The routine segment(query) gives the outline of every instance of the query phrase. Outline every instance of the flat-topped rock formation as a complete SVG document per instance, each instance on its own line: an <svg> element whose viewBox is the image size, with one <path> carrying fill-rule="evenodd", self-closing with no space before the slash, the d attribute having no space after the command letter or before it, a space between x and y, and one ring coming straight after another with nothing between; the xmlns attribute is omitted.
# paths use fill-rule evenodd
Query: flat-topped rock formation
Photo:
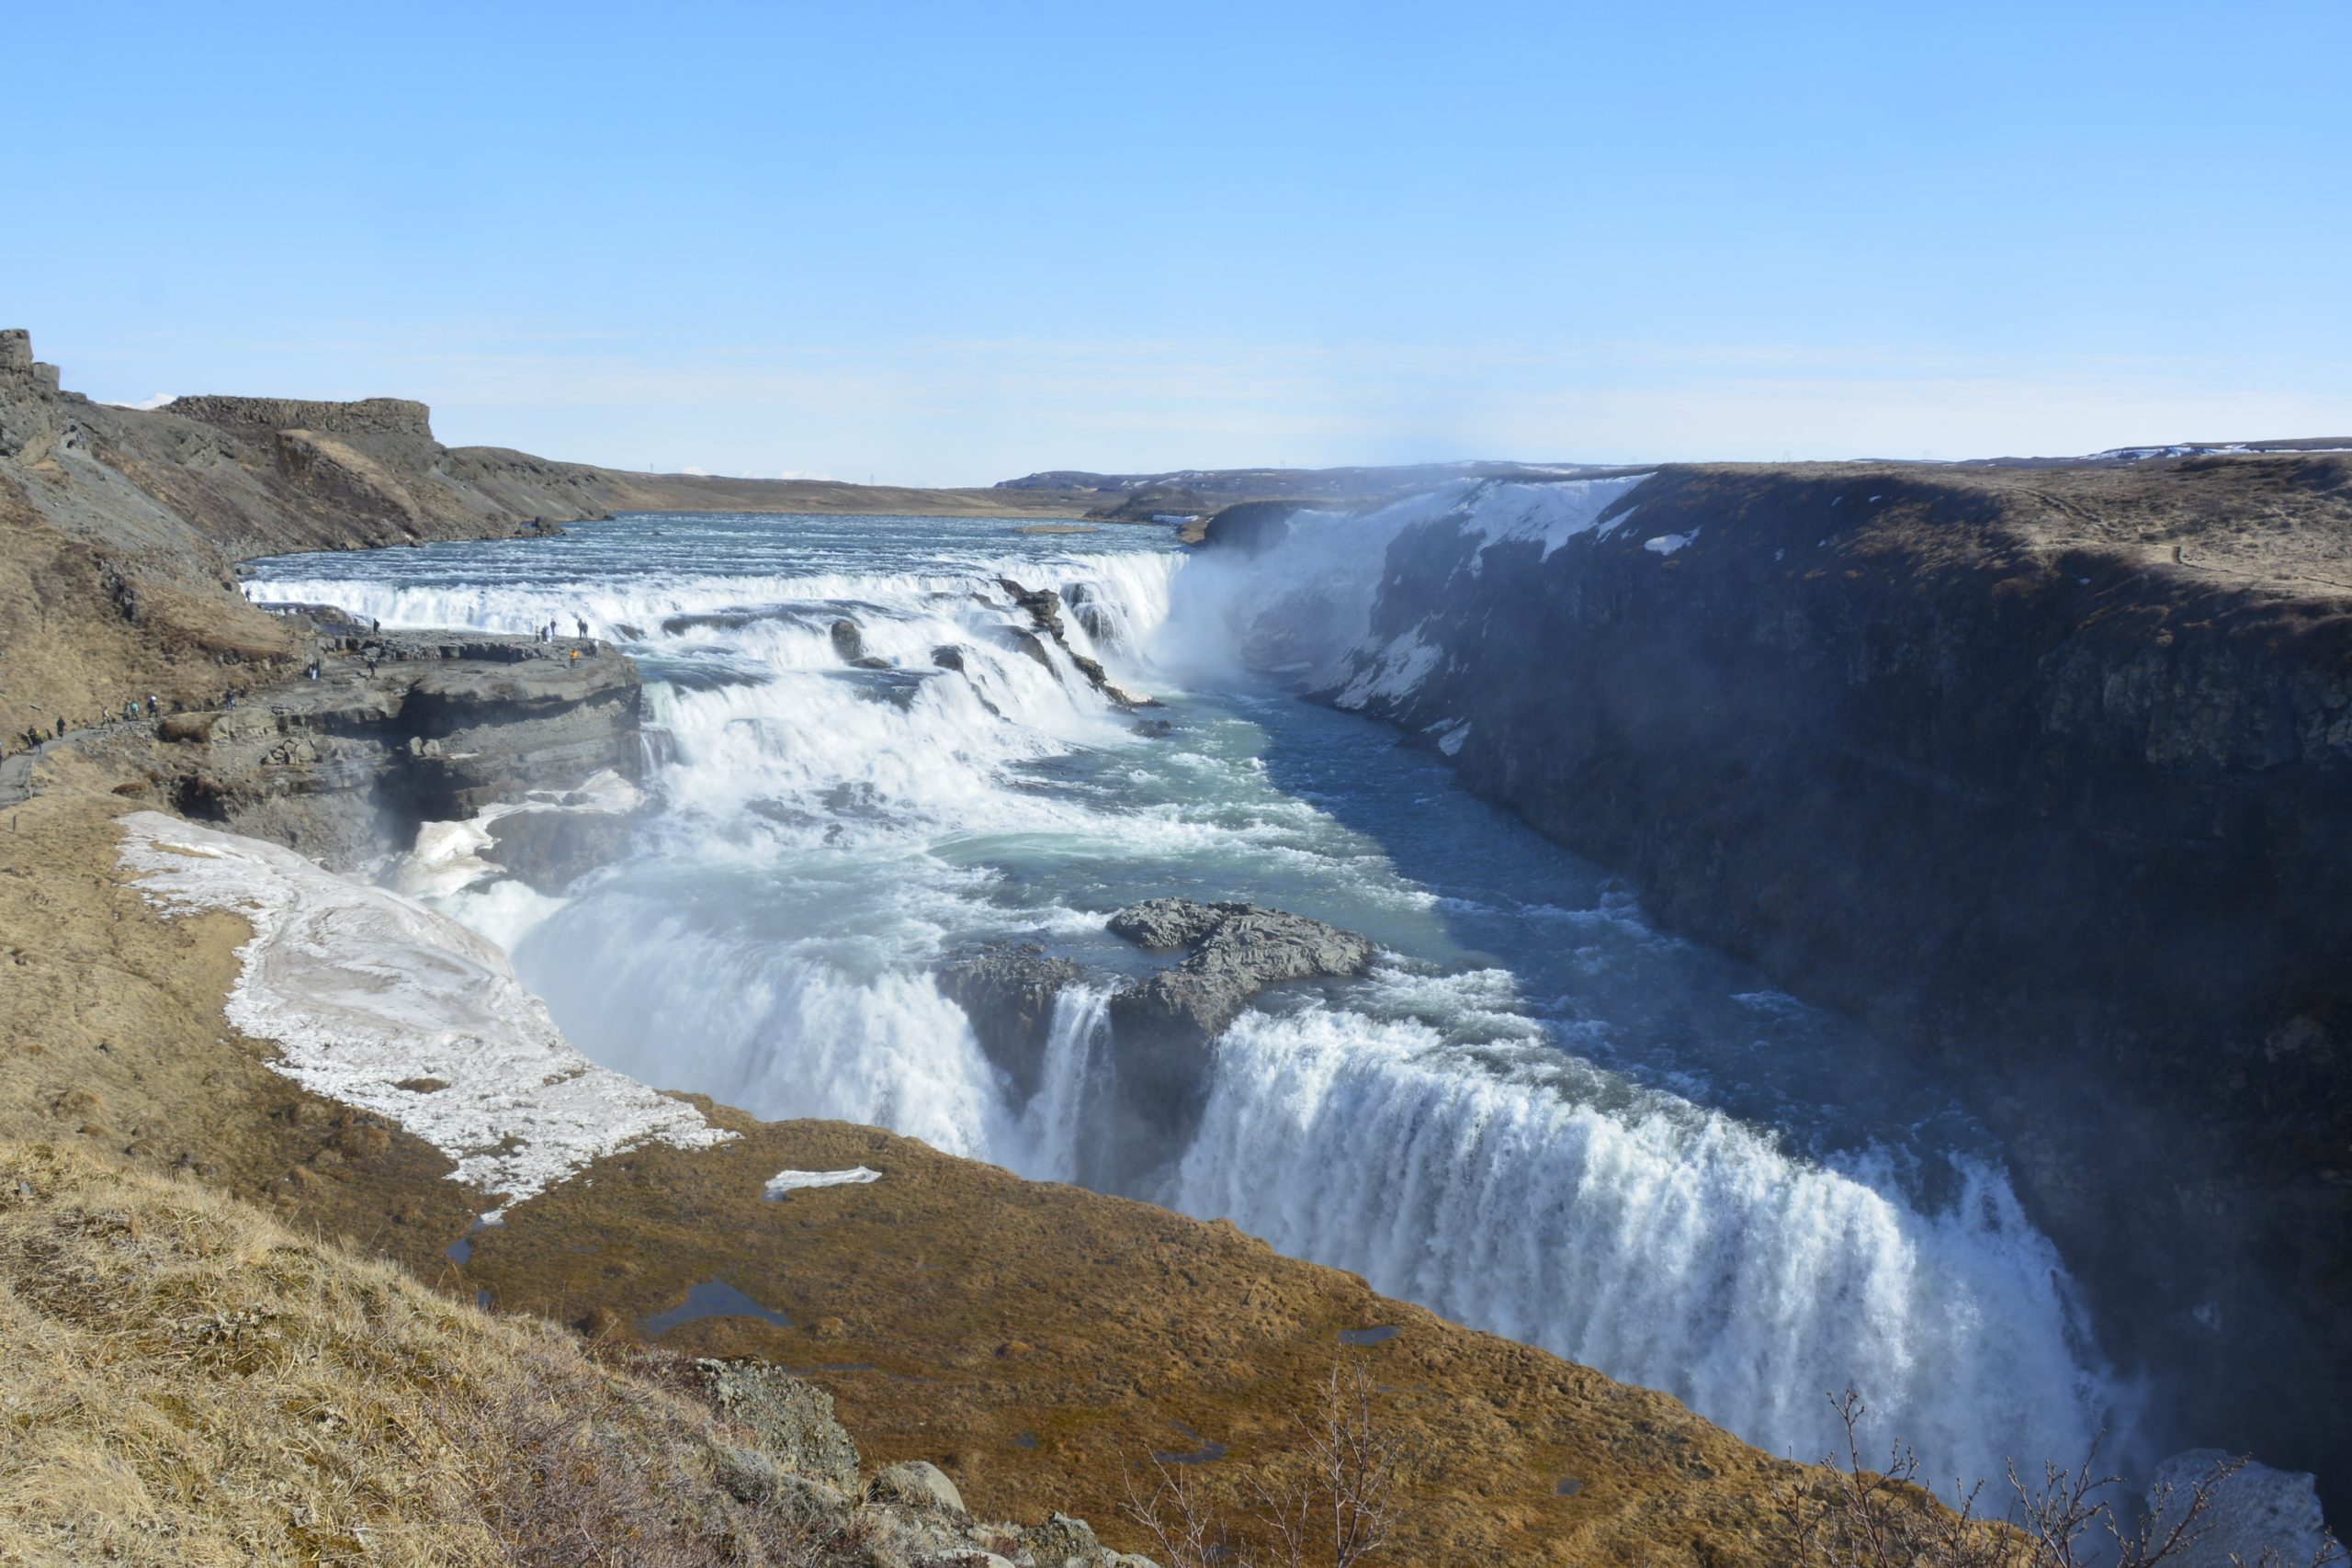
<svg viewBox="0 0 2352 1568"><path fill-rule="evenodd" d="M317 680L297 677L249 696L233 709L170 716L161 723L175 803L186 814L294 847L332 866L349 869L408 843L422 822L469 819L493 806L574 791L602 773L633 785L641 776L640 677L633 662L605 645L571 639L548 645L525 637L402 632L324 638ZM558 865L576 862L592 829L574 818L505 831L507 852L538 881L553 880Z"/></svg>
<svg viewBox="0 0 2352 1568"><path fill-rule="evenodd" d="M433 437L428 405L407 399L378 398L344 401L208 395L176 397L167 405L174 417L195 420L264 439L289 430L342 435L398 435L430 441Z"/></svg>

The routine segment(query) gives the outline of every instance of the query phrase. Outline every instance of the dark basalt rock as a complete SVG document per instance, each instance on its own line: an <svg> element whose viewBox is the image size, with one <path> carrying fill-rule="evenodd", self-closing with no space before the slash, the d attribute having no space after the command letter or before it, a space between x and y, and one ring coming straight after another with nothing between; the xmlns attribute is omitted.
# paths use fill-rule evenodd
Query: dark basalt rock
<svg viewBox="0 0 2352 1568"><path fill-rule="evenodd" d="M1367 939L1308 918L1238 902L1203 903L1159 897L1120 909L1108 921L1112 932L1151 951L1188 950L1184 961L1116 994L1112 1000L1113 1025L1123 1053L1130 1043L1168 1043L1204 1048L1265 986L1292 979L1357 976L1368 969L1374 947Z"/></svg>
<svg viewBox="0 0 2352 1568"><path fill-rule="evenodd" d="M1011 1075L1023 1096L1036 1092L1056 998L1064 987L1081 981L1084 970L1073 960L1051 955L1035 942L1000 942L982 947L950 961L937 977L942 991L964 1010L988 1055Z"/></svg>
<svg viewBox="0 0 2352 1568"><path fill-rule="evenodd" d="M830 627L831 641L836 655L852 667L868 670L883 670L891 668L888 660L865 653L861 630L854 621L846 617L834 619Z"/></svg>
<svg viewBox="0 0 2352 1568"><path fill-rule="evenodd" d="M1028 589L1010 578L1001 578L998 584L1012 597L1016 606L1028 613L1037 629L1058 645L1092 686L1116 705L1127 709L1158 705L1156 699L1134 696L1110 682L1102 663L1069 648L1062 620L1062 597L1050 591ZM1033 655L1050 668L1050 661L1039 647Z"/></svg>
<svg viewBox="0 0 2352 1568"><path fill-rule="evenodd" d="M1035 633L1023 628L996 626L984 628L990 637L1001 645L1031 660L1051 673L1055 673L1055 666L1041 639Z"/></svg>
<svg viewBox="0 0 2352 1568"><path fill-rule="evenodd" d="M628 815L601 810L548 808L518 811L498 818L489 826L493 846L483 856L540 892L558 895L587 872L620 860L627 851L634 822Z"/></svg>
<svg viewBox="0 0 2352 1568"><path fill-rule="evenodd" d="M1109 999L1114 1084L1086 1112L1098 1122L1087 1143L1103 1153L1104 1165L1085 1173L1090 1183L1125 1190L1180 1153L1189 1141L1206 1095L1211 1044L1238 1014L1268 986L1299 979L1348 977L1366 972L1375 948L1368 939L1307 918L1238 902L1205 903L1159 897L1123 908L1109 918L1110 931L1145 949L1185 953L1182 961L1122 986ZM943 966L939 988L964 1010L989 1058L1009 1074L1023 1098L1038 1091L1057 995L1087 978L1083 967L1035 943L1001 942L970 951Z"/></svg>
<svg viewBox="0 0 2352 1568"><path fill-rule="evenodd" d="M1072 616L1093 640L1099 644L1111 638L1115 633L1115 625L1091 584L1082 582L1067 585L1061 592L1060 596Z"/></svg>
<svg viewBox="0 0 2352 1568"><path fill-rule="evenodd" d="M295 679L253 693L235 710L171 716L155 726L158 738L174 743L168 793L182 813L296 849L338 870L358 870L388 851L406 849L422 822L468 819L491 805L523 801L537 792L571 790L603 771L637 783L645 761L639 726L640 677L633 662L603 648L578 659L533 638L469 633L390 633L329 639L321 681ZM506 835L518 872L541 886L569 882L596 852L601 832L583 824L560 829L509 818Z"/></svg>
<svg viewBox="0 0 2352 1568"><path fill-rule="evenodd" d="M1213 1043L1252 999L1270 985L1302 979L1347 977L1366 972L1374 950L1368 939L1307 918L1237 902L1205 904L1163 897L1127 907L1110 917L1112 932L1154 951L1187 950L1182 962L1119 989L1108 1003L1123 1125L1118 1139L1136 1175L1150 1170L1179 1156L1189 1144L1206 1098Z"/></svg>
<svg viewBox="0 0 2352 1568"><path fill-rule="evenodd" d="M1289 535L1292 517L1310 503L1295 501L1277 500L1244 502L1220 510L1202 527L1201 546L1247 555L1254 555L1280 545Z"/></svg>

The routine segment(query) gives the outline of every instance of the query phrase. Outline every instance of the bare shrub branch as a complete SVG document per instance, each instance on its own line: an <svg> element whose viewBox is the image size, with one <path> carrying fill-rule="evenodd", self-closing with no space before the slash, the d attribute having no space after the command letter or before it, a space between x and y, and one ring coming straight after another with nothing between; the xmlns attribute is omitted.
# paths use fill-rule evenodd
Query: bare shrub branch
<svg viewBox="0 0 2352 1568"><path fill-rule="evenodd" d="M2156 1487L2146 1513L2125 1518L2117 1506L2123 1478L2098 1468L2098 1442L2079 1467L2047 1464L2039 1483L2028 1483L2011 1465L2007 1479L2015 1499L2007 1518L1996 1522L1978 1515L1981 1486L1967 1489L1951 1507L1938 1506L1917 1483L1917 1458L1907 1446L1896 1443L1883 1471L1864 1468L1860 1430L1867 1406L1851 1390L1830 1397L1845 1433L1845 1453L1823 1460L1828 1479L1800 1477L1775 1486L1774 1500L1792 1568L2157 1568L2211 1532L2212 1506L2220 1488L2247 1463L2243 1458L2221 1461L2186 1488ZM2316 1551L2307 1568L2326 1568L2346 1559L2332 1537ZM2267 1550L2259 1562L2241 1568L2295 1568Z"/></svg>
<svg viewBox="0 0 2352 1568"><path fill-rule="evenodd" d="M1166 1568L1345 1568L1374 1561L1392 1543L1403 1517L1403 1490L1421 1461L1419 1450L1381 1424L1374 1407L1374 1387L1361 1358L1337 1356L1324 1384L1319 1408L1303 1421L1297 1449L1258 1465L1238 1479L1249 1508L1233 1514L1218 1507L1200 1481L1186 1468L1152 1457L1148 1472L1136 1466L1128 1472L1126 1513L1157 1543Z"/></svg>

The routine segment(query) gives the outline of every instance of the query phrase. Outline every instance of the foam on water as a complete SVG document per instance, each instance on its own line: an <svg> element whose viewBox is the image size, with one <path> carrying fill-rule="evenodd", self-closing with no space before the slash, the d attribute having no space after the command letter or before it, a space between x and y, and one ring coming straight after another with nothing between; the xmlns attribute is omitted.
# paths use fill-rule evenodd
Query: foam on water
<svg viewBox="0 0 2352 1568"><path fill-rule="evenodd" d="M1359 649L1389 537L1432 519L1548 545L1592 526L1628 481L1583 481L1581 490L1456 485L1348 523L1310 515L1261 558L1181 558L1150 531L1023 539L1001 525L943 519L624 518L557 540L290 558L264 568L272 592L402 625L520 630L581 616L645 662L650 723L668 739L642 853L551 900L417 872L421 896L513 943L515 964L581 1049L647 1083L701 1090L764 1116L817 1115L874 1122L1038 1177L1123 1186L1203 1216L1227 1215L1287 1251L1363 1272L1379 1288L1678 1395L1772 1450L1817 1458L1837 1436L1824 1393L1854 1385L1939 1476L2078 1455L2116 1405L2057 1258L2019 1213L1992 1150L1931 1092L1883 1076L1883 1053L1718 957L1650 931L1620 889L1458 792L1361 721L1302 707L1249 671L1330 671ZM1102 930L1104 911L1168 892L1255 899L1367 931L1388 952L1374 978L1325 996L1269 996L1219 1043L1204 1123L1176 1167L1136 1178L1100 1141L1119 1059L1104 1008L1110 975L1139 960ZM1104 977L1057 1000L1038 1089L1023 1100L931 976L958 946L1007 936L1043 939ZM996 585L1000 577L1062 592L1070 648L1105 661L1119 685L1168 697L1173 735L1145 739ZM845 664L831 626L848 618L878 670ZM445 874L477 846L454 829L432 844Z"/></svg>

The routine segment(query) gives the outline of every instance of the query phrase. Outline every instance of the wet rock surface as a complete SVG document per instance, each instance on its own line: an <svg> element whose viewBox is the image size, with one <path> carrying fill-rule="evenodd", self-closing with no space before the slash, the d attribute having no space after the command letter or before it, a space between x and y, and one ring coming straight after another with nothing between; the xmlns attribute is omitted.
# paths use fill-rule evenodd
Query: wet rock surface
<svg viewBox="0 0 2352 1568"><path fill-rule="evenodd" d="M1126 709L1159 705L1155 699L1132 695L1111 682L1101 662L1070 648L1062 617L1064 600L1052 591L1028 589L1010 578L999 579L999 584L1019 608L1028 614L1038 631L1059 647L1092 686L1118 706ZM1039 647L1032 655L1050 669L1050 661ZM1099 616L1099 609L1088 612Z"/></svg>
<svg viewBox="0 0 2352 1568"><path fill-rule="evenodd" d="M1093 1174L1122 1190L1182 1151L1205 1098L1212 1043L1270 985L1315 978L1345 978L1367 972L1374 949L1366 938L1306 917L1240 902L1204 903L1164 897L1124 908L1107 919L1110 931L1148 952L1184 953L1182 961L1118 985L1106 1002L1115 1061L1114 1091L1094 1106L1102 1149L1117 1152L1115 1167ZM1089 977L1083 964L1034 942L999 942L953 957L938 973L941 990L965 1010L982 1046L1024 1098L1038 1089L1059 993Z"/></svg>
<svg viewBox="0 0 2352 1568"><path fill-rule="evenodd" d="M634 816L612 811L560 807L520 811L499 817L488 828L493 842L482 856L540 892L557 895L590 871L617 862L625 855L637 824Z"/></svg>
<svg viewBox="0 0 2352 1568"><path fill-rule="evenodd" d="M1109 919L1110 931L1149 951L1185 950L1182 963L1117 992L1110 1006L1121 1047L1150 1042L1205 1045L1266 986L1287 980L1360 976L1368 968L1374 947L1367 939L1308 918L1239 902L1200 903L1176 898L1157 898L1122 908Z"/></svg>
<svg viewBox="0 0 2352 1568"><path fill-rule="evenodd" d="M847 617L838 617L831 622L829 628L830 640L837 657L851 667L866 670L886 670L891 667L888 660L865 653L862 631L854 621Z"/></svg>
<svg viewBox="0 0 2352 1568"><path fill-rule="evenodd" d="M1073 960L1050 954L1035 942L993 943L950 960L939 972L940 989L963 1010L989 1056L1012 1076L1023 1097L1036 1092L1056 998L1066 987L1082 981L1084 970Z"/></svg>

